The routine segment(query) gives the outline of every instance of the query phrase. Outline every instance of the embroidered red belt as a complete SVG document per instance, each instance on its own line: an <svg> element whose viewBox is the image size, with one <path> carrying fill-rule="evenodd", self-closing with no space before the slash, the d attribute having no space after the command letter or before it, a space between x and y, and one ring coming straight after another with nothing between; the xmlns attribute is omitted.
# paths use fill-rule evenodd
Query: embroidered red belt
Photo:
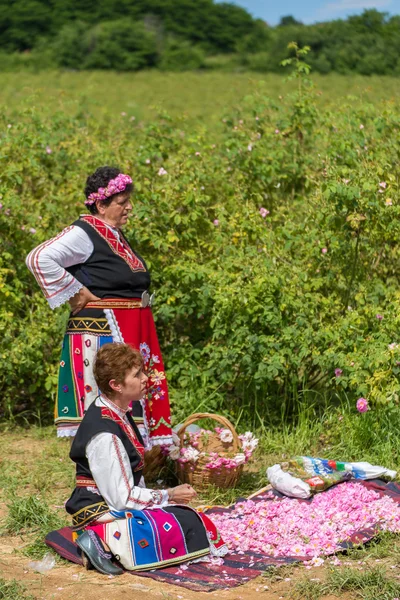
<svg viewBox="0 0 400 600"><path fill-rule="evenodd" d="M96 483L93 479L87 478L83 476L76 476L76 487L96 487L97 489L97 485Z"/></svg>
<svg viewBox="0 0 400 600"><path fill-rule="evenodd" d="M89 302L85 305L85 308L110 309L125 309L142 308L142 301L139 299L135 300L106 299L102 300Z"/></svg>
<svg viewBox="0 0 400 600"><path fill-rule="evenodd" d="M141 299L139 298L126 299L120 298L101 299L96 301L90 302L86 304L85 308L112 309L125 309L142 308L151 307L153 303L154 299L154 293L150 295L146 290L142 295Z"/></svg>

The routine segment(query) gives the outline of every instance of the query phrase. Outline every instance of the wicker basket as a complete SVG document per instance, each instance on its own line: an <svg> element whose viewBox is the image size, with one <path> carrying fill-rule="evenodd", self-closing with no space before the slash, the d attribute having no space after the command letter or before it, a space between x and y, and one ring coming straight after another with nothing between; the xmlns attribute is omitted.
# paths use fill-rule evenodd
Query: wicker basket
<svg viewBox="0 0 400 600"><path fill-rule="evenodd" d="M220 469L209 469L204 467L210 460L209 454L214 451L220 456L224 456L231 457L239 451L241 443L233 426L226 418L219 415L208 413L196 413L187 418L180 430L177 433L180 440L180 447L184 447L184 436L187 427L192 424L201 419L209 418L218 422L225 428L229 429L232 433L234 441L226 443L222 442L216 433L209 434L206 441L200 439L198 450L201 452L206 452L207 456L200 456L194 465L192 462L182 463L177 462L177 476L182 483L188 483L198 490L206 489L208 486L212 485L222 488L227 488L234 487L238 481L243 471L243 463L234 468L221 467Z"/></svg>
<svg viewBox="0 0 400 600"><path fill-rule="evenodd" d="M143 475L146 481L154 480L160 476L161 469L165 466L166 462L166 457L161 450L160 446L154 446L149 450L145 452L144 459L144 464Z"/></svg>

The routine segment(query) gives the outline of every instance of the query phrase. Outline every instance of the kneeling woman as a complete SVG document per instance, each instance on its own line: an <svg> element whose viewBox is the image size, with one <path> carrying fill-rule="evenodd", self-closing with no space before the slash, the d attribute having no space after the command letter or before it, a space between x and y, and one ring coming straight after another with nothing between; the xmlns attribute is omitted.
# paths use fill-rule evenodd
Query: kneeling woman
<svg viewBox="0 0 400 600"><path fill-rule="evenodd" d="M118 574L124 572L111 561L112 554L126 570L142 570L158 568L200 558L208 554L222 556L228 552L210 518L186 506L197 494L190 485L185 484L166 490L152 490L145 487L142 475L144 452L142 438L131 416L129 407L130 403L142 397L146 386L147 377L143 371L143 360L140 353L127 344L105 344L97 353L94 369L95 380L102 393L89 408L81 423L71 448L70 457L76 464L76 487L66 505L66 511L73 516L73 524L78 534L77 543L86 558L96 569L105 574Z"/></svg>

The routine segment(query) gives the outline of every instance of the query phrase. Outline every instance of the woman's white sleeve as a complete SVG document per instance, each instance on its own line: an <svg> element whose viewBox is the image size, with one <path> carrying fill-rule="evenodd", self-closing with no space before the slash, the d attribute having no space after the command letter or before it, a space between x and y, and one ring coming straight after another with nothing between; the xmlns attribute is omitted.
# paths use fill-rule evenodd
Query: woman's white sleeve
<svg viewBox="0 0 400 600"><path fill-rule="evenodd" d="M73 225L66 228L55 237L41 244L30 252L26 259L27 266L36 279L52 309L64 304L82 288L83 284L66 271L67 267L85 262L91 255L93 251L93 244L85 231L79 227Z"/></svg>
<svg viewBox="0 0 400 600"><path fill-rule="evenodd" d="M143 487L135 486L128 455L121 441L117 436L107 432L103 432L94 436L86 446L86 456L88 460L90 470L100 493L107 503L111 510L121 511L127 509L141 510L145 508L165 506L168 502L168 490L153 490Z"/></svg>

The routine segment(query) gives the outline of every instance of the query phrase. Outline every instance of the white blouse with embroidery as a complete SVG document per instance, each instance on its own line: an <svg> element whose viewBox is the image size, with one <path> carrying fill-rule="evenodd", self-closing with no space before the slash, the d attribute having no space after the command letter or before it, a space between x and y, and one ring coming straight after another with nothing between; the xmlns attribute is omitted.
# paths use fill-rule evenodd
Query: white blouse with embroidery
<svg viewBox="0 0 400 600"><path fill-rule="evenodd" d="M55 309L65 303L78 292L84 285L66 271L66 268L83 263L90 257L94 249L93 244L86 232L78 226L70 225L55 237L41 244L31 251L26 259L27 266L35 277L45 296L51 308ZM119 230L106 224L120 241Z"/></svg>
<svg viewBox="0 0 400 600"><path fill-rule="evenodd" d="M99 491L111 509L119 511L127 509L140 510L151 507L168 505L168 490L153 490L146 488L142 477L139 485L135 486L128 455L120 438L108 432L103 432L94 436L86 446L86 455L92 475ZM131 426L126 416L126 411L118 407L103 396L96 400L96 406L106 406L118 414L130 428Z"/></svg>

